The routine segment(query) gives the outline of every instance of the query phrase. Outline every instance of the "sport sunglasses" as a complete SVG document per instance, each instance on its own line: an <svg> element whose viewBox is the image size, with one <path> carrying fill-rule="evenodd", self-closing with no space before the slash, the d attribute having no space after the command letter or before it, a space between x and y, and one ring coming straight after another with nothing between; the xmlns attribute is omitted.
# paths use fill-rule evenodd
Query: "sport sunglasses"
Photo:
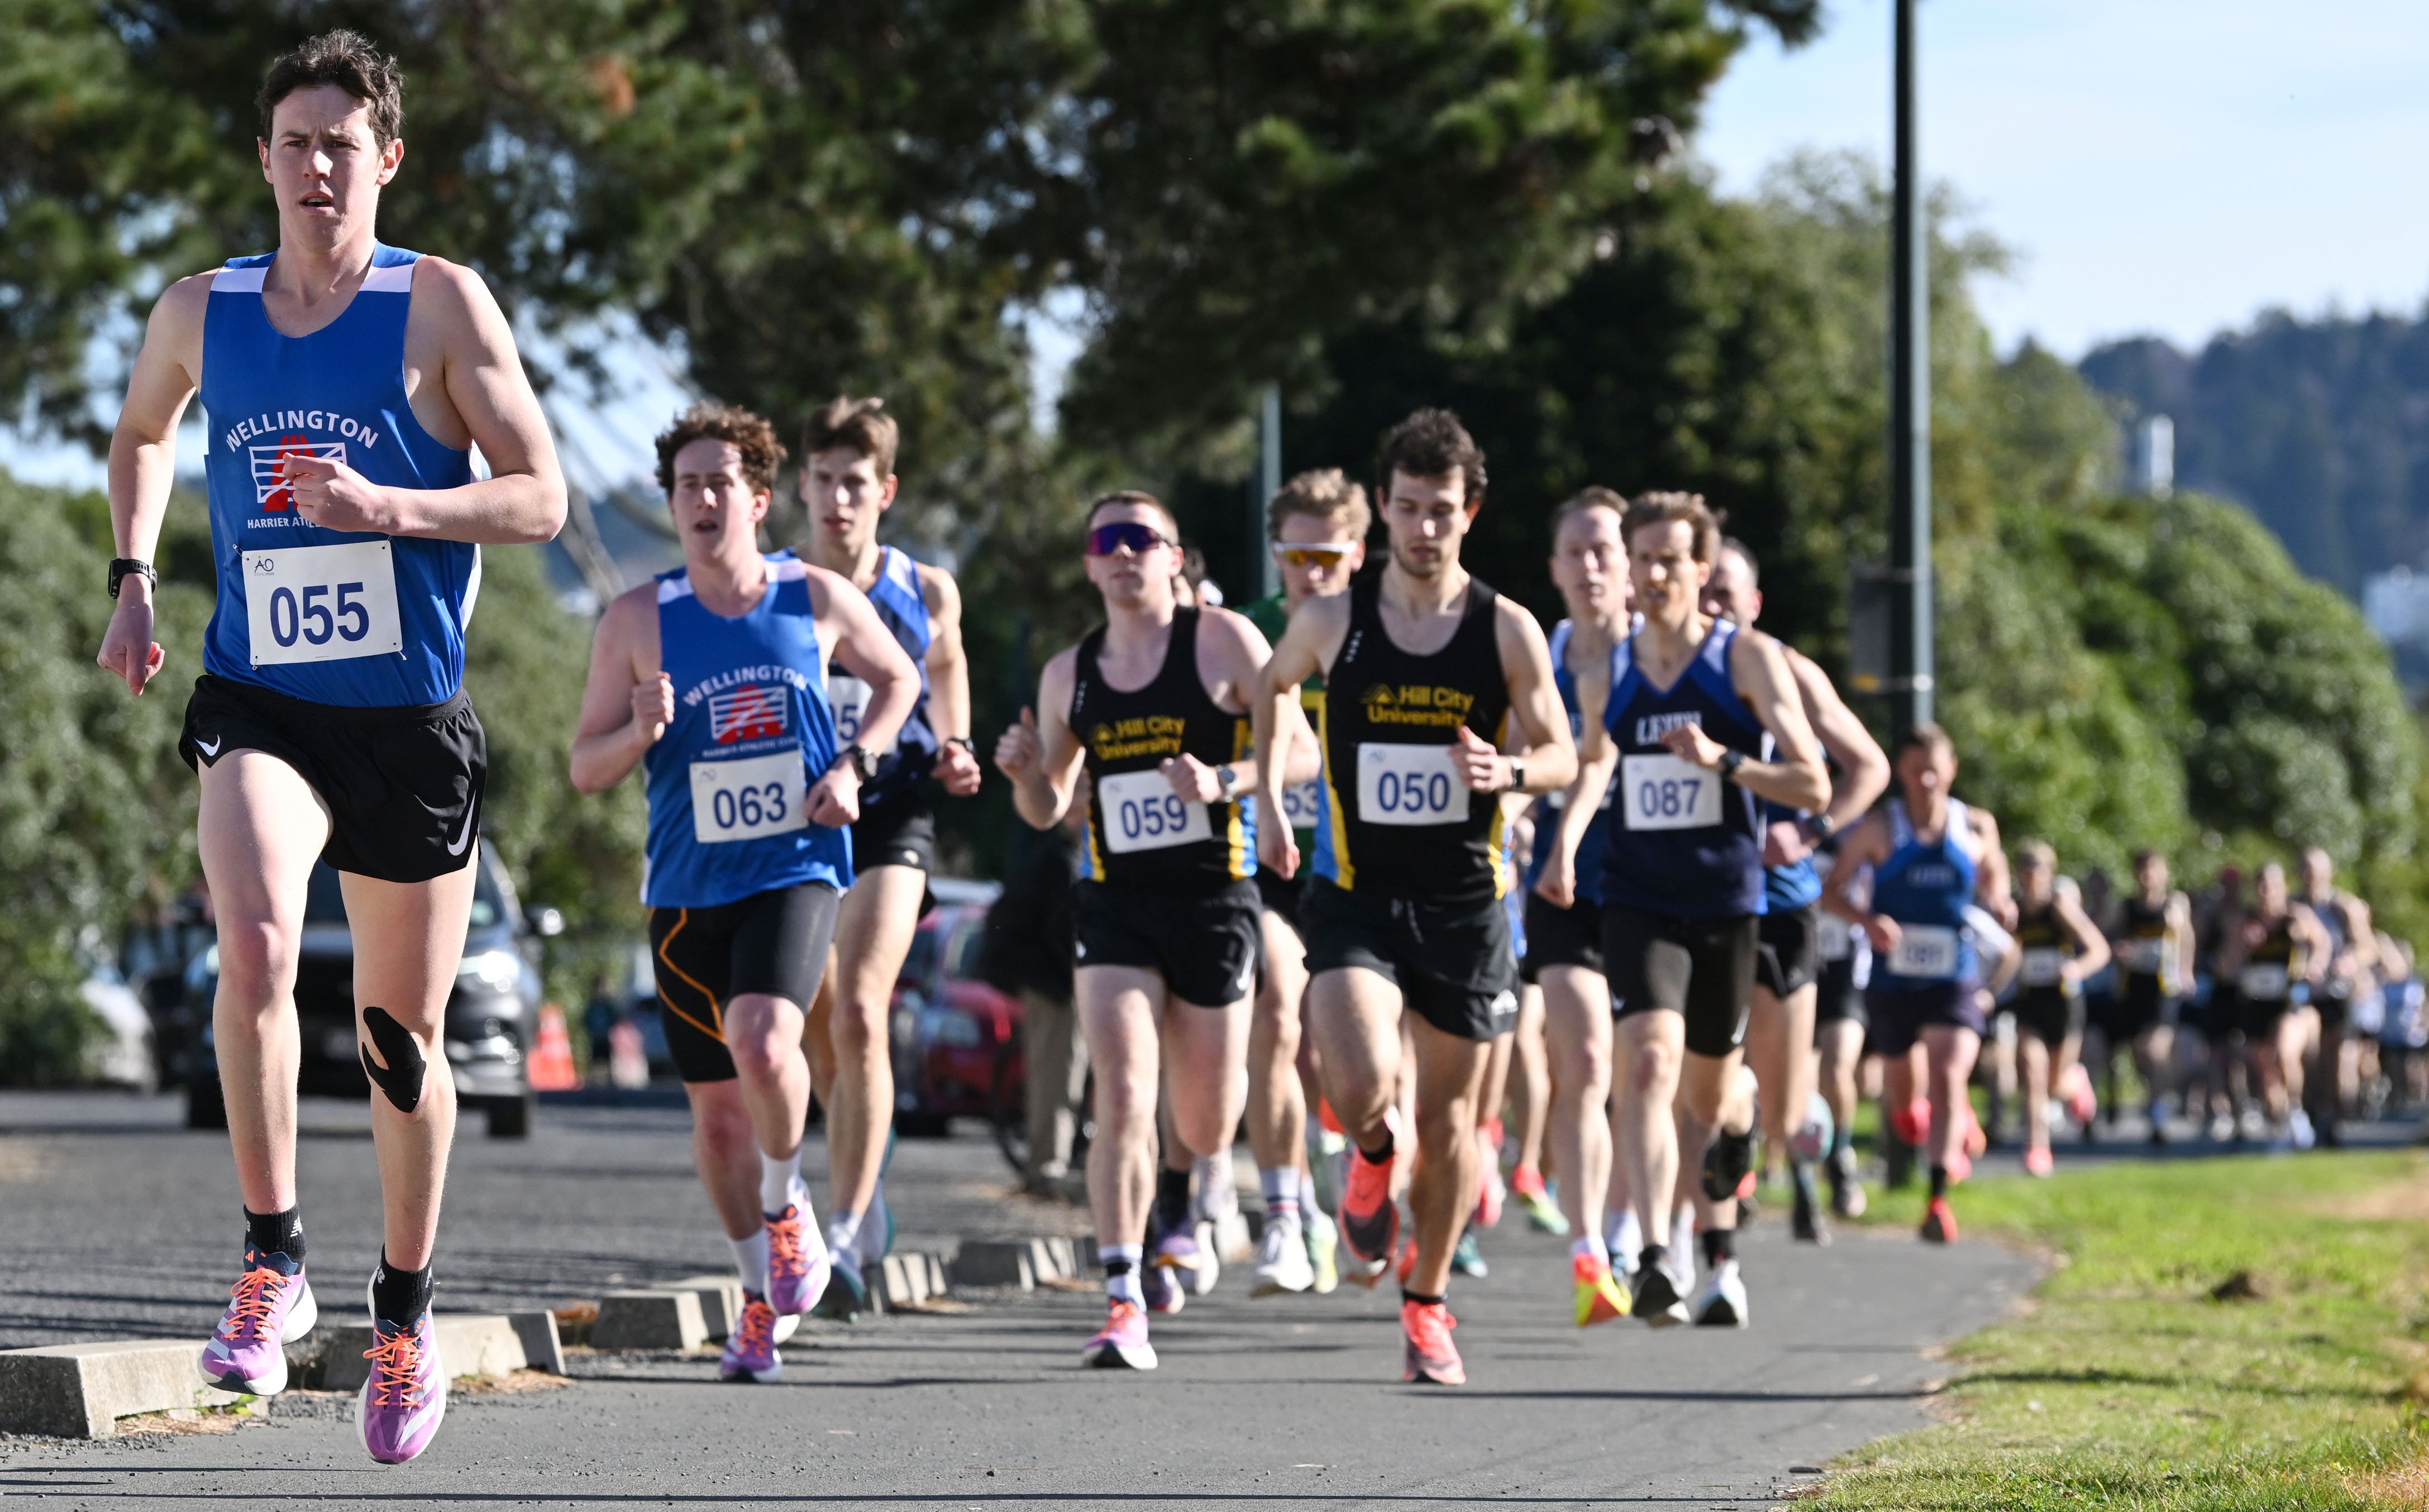
<svg viewBox="0 0 2429 1512"><path fill-rule="evenodd" d="M1126 547L1134 554L1143 555L1158 547L1177 545L1149 524L1133 521L1122 521L1097 526L1088 531L1086 538L1086 553L1092 556L1110 556Z"/></svg>
<svg viewBox="0 0 2429 1512"><path fill-rule="evenodd" d="M1354 549L1354 543L1330 542L1327 543L1275 543L1271 549L1277 559L1285 566L1296 568L1334 566L1345 559Z"/></svg>

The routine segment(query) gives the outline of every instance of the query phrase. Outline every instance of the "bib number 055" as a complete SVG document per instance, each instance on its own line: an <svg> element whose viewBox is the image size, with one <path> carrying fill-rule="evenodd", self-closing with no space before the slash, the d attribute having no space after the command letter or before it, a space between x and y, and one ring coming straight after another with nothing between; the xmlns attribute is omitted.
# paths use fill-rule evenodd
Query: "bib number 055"
<svg viewBox="0 0 2429 1512"><path fill-rule="evenodd" d="M399 652L403 647L390 543L384 540L242 552L248 634L252 658L256 666L314 663Z"/></svg>
<svg viewBox="0 0 2429 1512"><path fill-rule="evenodd" d="M807 772L798 747L746 760L694 762L689 770L696 841L704 845L756 839L806 829Z"/></svg>

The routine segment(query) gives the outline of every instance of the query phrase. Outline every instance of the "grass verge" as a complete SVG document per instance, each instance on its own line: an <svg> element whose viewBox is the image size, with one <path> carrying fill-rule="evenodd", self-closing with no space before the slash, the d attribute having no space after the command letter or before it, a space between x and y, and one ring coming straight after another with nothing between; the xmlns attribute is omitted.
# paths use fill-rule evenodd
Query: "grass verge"
<svg viewBox="0 0 2429 1512"><path fill-rule="evenodd" d="M1971 1337L1950 1352L1960 1372L1942 1400L1952 1422L1876 1444L1841 1462L1812 1504L1826 1509L2233 1509L2238 1512L2429 1507L2429 1157L2402 1152L2116 1164L2040 1180L1991 1179L1961 1189L1957 1208L1969 1236L1996 1231L2048 1249L2059 1258L2030 1313ZM1880 1196L1873 1210L1883 1224L1919 1223L1921 1199L1910 1192Z"/></svg>

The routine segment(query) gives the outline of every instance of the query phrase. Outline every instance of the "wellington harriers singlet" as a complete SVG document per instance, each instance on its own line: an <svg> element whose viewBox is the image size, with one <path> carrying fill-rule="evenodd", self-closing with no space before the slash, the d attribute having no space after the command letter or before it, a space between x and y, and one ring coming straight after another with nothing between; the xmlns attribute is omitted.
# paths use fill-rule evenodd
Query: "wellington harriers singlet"
<svg viewBox="0 0 2429 1512"><path fill-rule="evenodd" d="M1101 626L1090 632L1078 648L1067 723L1083 747L1090 785L1085 879L1155 892L1189 891L1248 879L1256 872L1254 815L1247 805L1236 801L1192 802L1177 797L1158 768L1164 761L1186 753L1212 766L1243 761L1252 743L1248 718L1217 706L1203 686L1197 665L1198 609L1185 607L1175 610L1163 666L1147 686L1126 693L1106 683L1098 664L1105 632Z"/></svg>
<svg viewBox="0 0 2429 1512"><path fill-rule="evenodd" d="M884 805L908 794L930 773L940 747L931 720L929 674L926 658L934 633L914 559L895 547L881 547L878 573L867 595L878 616L917 669L920 696L904 720L892 750L882 757L876 777L860 790L863 809ZM846 745L856 742L870 693L867 683L838 669L830 673L829 685L838 740Z"/></svg>

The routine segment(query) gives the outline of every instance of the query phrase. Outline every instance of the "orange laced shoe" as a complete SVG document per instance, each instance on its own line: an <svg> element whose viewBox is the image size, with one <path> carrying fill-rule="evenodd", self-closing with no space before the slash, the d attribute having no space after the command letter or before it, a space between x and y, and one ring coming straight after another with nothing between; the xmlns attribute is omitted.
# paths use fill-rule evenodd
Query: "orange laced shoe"
<svg viewBox="0 0 2429 1512"><path fill-rule="evenodd" d="M1401 1317L1405 1339L1403 1381L1452 1386L1466 1384L1463 1364L1450 1336L1457 1323L1444 1302L1421 1303L1410 1299L1403 1303Z"/></svg>

